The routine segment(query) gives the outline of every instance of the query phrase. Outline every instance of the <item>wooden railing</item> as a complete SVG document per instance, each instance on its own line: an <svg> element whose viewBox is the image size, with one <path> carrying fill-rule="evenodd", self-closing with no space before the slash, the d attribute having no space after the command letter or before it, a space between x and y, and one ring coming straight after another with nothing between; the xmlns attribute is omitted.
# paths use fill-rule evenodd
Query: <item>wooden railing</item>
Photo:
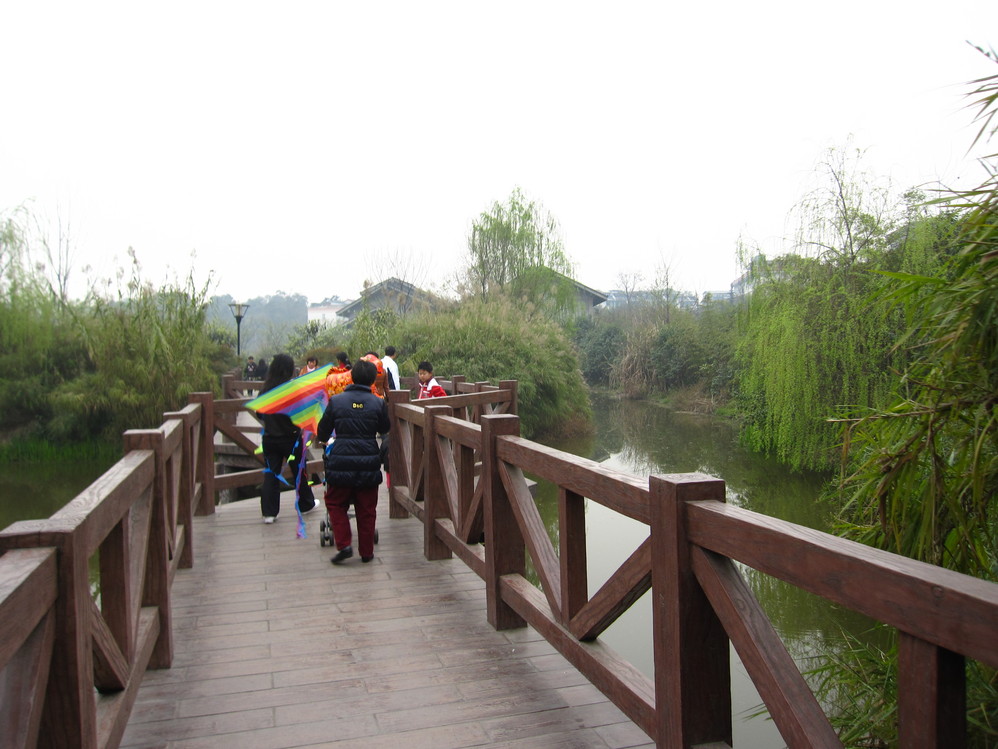
<svg viewBox="0 0 998 749"><path fill-rule="evenodd" d="M531 624L662 747L731 742L729 641L735 648L789 746L836 746L839 740L735 565L737 561L899 629L899 741L902 746L960 747L964 733L964 658L998 668L998 586L724 504L724 482L701 474L653 476L646 481L520 438L515 384L470 384L453 377L446 398L410 402L407 390L389 393L392 423L390 513L394 517L417 516L423 523L425 557L434 560L456 554L485 580L488 622L501 629ZM170 588L177 569L192 564L192 516L213 512L217 480L214 463L216 425L233 424L236 405L196 392L187 408L167 415L159 429L126 432L124 458L48 520L21 521L0 532L0 732L4 746L113 747L118 745L145 669L169 667L173 652ZM586 498L649 525L649 536L597 592L588 596L584 504ZM654 677L648 678L598 638L639 596L652 592ZM551 542L530 493L527 474L557 486L560 522L557 549ZM525 578L526 553L538 574L539 588ZM91 579L91 561L96 560L97 597Z"/></svg>
<svg viewBox="0 0 998 749"><path fill-rule="evenodd" d="M236 424L236 417L259 384L223 377L224 398L216 400L212 393L192 393L188 407L166 415L159 429L126 431L123 457L94 483L48 519L16 522L0 532L0 692L0 745L7 747L65 747L102 748L118 746L145 669L170 667L173 651L170 589L177 569L193 565L192 516L213 513L219 489L262 482L262 470L245 471L236 476L215 474L216 432L254 456L256 446ZM481 391L485 385L468 386L456 377L446 387L468 392ZM465 414L472 419L491 410L491 406L472 406ZM308 465L320 470L321 460Z"/></svg>
<svg viewBox="0 0 998 749"><path fill-rule="evenodd" d="M6 747L115 747L119 743L145 669L169 667L173 652L170 588L177 569L192 565L192 515L212 510L210 479L214 472L201 401L211 394L194 394L190 406L168 415L159 429L127 431L124 436L124 457L88 488L48 519L17 522L0 532L0 676L4 698L0 707L0 742ZM96 582L92 582L91 562L96 562Z"/></svg>
<svg viewBox="0 0 998 749"><path fill-rule="evenodd" d="M520 424L514 415L482 415L477 423L465 417L470 405L460 396L409 403L405 392L389 394L392 424L390 516L416 515L423 523L425 558L440 559L456 554L486 582L488 621L500 629L532 625L660 746L731 745L732 731L729 644L734 646L788 747L841 746L825 714L735 564L741 563L896 628L900 635L898 724L900 747L960 747L965 740L965 657L998 668L998 585L938 568L726 504L724 481L698 473L637 478L518 437ZM585 499L648 525L648 537L593 596L588 596ZM653 614L653 678L647 677L597 638L649 589ZM556 550L528 489L527 474L558 487L559 536ZM528 553L539 580L539 588L524 576Z"/></svg>

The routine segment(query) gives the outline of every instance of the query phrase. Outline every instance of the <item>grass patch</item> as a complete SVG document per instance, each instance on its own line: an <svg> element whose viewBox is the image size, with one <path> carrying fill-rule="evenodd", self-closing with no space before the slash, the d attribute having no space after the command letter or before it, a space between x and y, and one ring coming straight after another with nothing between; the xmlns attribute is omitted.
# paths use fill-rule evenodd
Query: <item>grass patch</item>
<svg viewBox="0 0 998 749"><path fill-rule="evenodd" d="M121 457L121 447L112 443L99 441L76 441L63 444L39 439L16 439L0 444L0 464L80 461L105 461L110 464Z"/></svg>

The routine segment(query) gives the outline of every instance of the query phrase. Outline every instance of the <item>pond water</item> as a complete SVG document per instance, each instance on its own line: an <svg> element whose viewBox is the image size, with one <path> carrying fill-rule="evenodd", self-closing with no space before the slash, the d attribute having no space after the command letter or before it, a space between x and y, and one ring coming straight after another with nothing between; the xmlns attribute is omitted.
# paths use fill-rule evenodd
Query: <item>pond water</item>
<svg viewBox="0 0 998 749"><path fill-rule="evenodd" d="M819 474L796 474L739 446L736 428L723 419L673 412L649 403L621 400L594 394L595 434L586 438L547 443L562 450L597 461L616 470L644 477L652 474L702 472L725 480L728 503L820 530L827 530L832 509L818 499L827 476ZM744 574L797 664L806 670L812 663L815 655L840 646L842 630L858 634L870 629L869 620L748 568ZM587 500L587 534L589 594L594 594L625 559L648 537L648 527ZM769 747L785 745L773 723L765 717L751 717L763 704L736 654L732 651L734 745L740 747ZM600 639L648 675L652 676L652 617L649 594L644 596L602 635ZM557 530L557 496L553 486L538 486L538 503L547 528Z"/></svg>
<svg viewBox="0 0 998 749"><path fill-rule="evenodd" d="M3 465L0 469L0 530L19 520L47 518L60 509L103 474L112 465L114 461L86 459L66 462L38 462L27 464L12 463Z"/></svg>

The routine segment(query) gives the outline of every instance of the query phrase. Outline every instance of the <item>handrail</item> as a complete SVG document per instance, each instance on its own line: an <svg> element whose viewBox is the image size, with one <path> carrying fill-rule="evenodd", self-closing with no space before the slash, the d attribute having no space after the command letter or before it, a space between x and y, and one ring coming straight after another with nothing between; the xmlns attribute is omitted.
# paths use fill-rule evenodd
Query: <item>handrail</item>
<svg viewBox="0 0 998 749"><path fill-rule="evenodd" d="M407 394L390 397L392 429L391 517L416 516L424 525L424 555L431 560L457 555L486 582L488 620L499 630L530 624L660 746L731 745L729 643L734 646L784 739L791 746L841 746L838 738L817 701L734 562L744 564L900 630L899 693L899 739L902 746L959 746L965 732L964 657L998 668L998 585L725 504L724 481L701 474L656 475L644 480L519 437L519 421L514 415L484 415L477 424L445 398L409 403ZM592 597L587 594L584 501L588 499L648 525L649 536ZM648 590L652 590L654 678L650 679L597 639L606 628ZM559 540L555 549L527 489L527 473L557 486L559 506ZM537 573L539 589L524 577L527 553Z"/></svg>
<svg viewBox="0 0 998 749"><path fill-rule="evenodd" d="M211 416L200 404L209 394L192 394L190 406L166 415L159 429L126 431L123 457L87 488L48 519L16 522L0 532L0 620L3 624L0 666L10 688L0 711L0 728L6 746L78 746L86 749L118 746L146 668L169 668L174 654L170 589L177 568L191 566L191 520L207 503L213 466L202 449L205 423ZM98 560L96 600L90 584L90 562L96 553Z"/></svg>
<svg viewBox="0 0 998 749"><path fill-rule="evenodd" d="M34 747L37 743L42 717L41 710L47 685L54 638L55 606L57 595L56 553L52 548L12 550L0 558L0 620L3 624L3 635L0 639L0 672L5 684L5 699L0 712L0 733L9 747Z"/></svg>
<svg viewBox="0 0 998 749"><path fill-rule="evenodd" d="M450 397L411 402L407 391L390 391L391 445L390 506L392 517L416 516L424 525L424 556L433 560L456 554L486 582L486 619L499 630L530 624L662 747L731 742L729 643L735 647L786 742L792 746L835 746L836 735L735 564L744 564L899 629L899 741L902 746L959 746L964 732L964 658L998 668L998 586L725 504L723 481L700 474L651 475L647 482L519 437L515 390L452 380ZM76 746L103 749L119 743L145 669L170 667L173 651L170 589L177 568L191 565L192 516L215 511L214 426L228 418L229 404L216 405L212 393L193 393L186 408L166 415L159 429L126 431L123 458L50 519L18 522L0 532L0 672L8 698L0 708L0 734L10 746ZM647 524L650 535L592 597L587 590L584 502L588 499ZM599 640L599 635L649 589L653 600L654 676L650 679ZM525 472L552 482L558 488L559 540L552 545L531 498ZM89 562L98 553L99 601L90 589ZM537 571L540 589L524 577L527 552Z"/></svg>

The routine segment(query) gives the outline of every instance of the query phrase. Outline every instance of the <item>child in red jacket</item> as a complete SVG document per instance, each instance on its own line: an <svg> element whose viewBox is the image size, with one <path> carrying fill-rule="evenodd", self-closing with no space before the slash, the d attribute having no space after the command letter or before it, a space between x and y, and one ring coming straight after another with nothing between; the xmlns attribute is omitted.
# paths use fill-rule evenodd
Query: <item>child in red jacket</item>
<svg viewBox="0 0 998 749"><path fill-rule="evenodd" d="M444 397L448 394L437 382L433 376L433 367L431 363L427 361L419 362L417 369L418 379L420 383L418 399L438 397Z"/></svg>

